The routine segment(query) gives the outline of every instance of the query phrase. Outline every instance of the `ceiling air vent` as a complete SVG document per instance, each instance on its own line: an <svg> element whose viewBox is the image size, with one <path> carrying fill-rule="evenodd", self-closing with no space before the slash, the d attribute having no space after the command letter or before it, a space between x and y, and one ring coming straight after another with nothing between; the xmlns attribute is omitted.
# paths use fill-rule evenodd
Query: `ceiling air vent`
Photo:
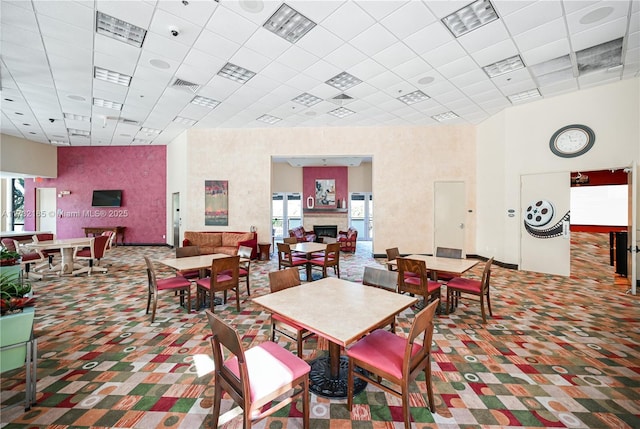
<svg viewBox="0 0 640 429"><path fill-rule="evenodd" d="M187 89L194 93L198 92L197 91L200 87L200 85L180 79L181 78L176 78L172 85L174 87Z"/></svg>
<svg viewBox="0 0 640 429"><path fill-rule="evenodd" d="M338 95L329 99L328 101L330 101L336 104L340 105L344 105L349 103L353 101L355 99L354 98L344 93L342 93Z"/></svg>
<svg viewBox="0 0 640 429"><path fill-rule="evenodd" d="M140 122L132 119L123 118L119 118L119 122L128 125L132 125L139 126L140 124Z"/></svg>

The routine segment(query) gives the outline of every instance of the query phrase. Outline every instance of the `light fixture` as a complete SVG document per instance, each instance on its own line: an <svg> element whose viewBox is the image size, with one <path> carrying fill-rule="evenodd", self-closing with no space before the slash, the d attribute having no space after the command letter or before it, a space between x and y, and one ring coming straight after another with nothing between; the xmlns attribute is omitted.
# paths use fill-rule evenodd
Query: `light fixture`
<svg viewBox="0 0 640 429"><path fill-rule="evenodd" d="M436 115L432 116L432 120L433 119L440 122L453 119L458 118L458 115L451 111L449 111Z"/></svg>
<svg viewBox="0 0 640 429"><path fill-rule="evenodd" d="M68 113L64 113L64 118L66 119L80 121L87 122L91 122L91 118L89 116L85 116L77 114Z"/></svg>
<svg viewBox="0 0 640 429"><path fill-rule="evenodd" d="M197 105L207 107L211 109L212 109L219 105L220 103L221 102L210 98L200 96L196 96L192 99L191 103Z"/></svg>
<svg viewBox="0 0 640 429"><path fill-rule="evenodd" d="M122 108L122 103L118 103L113 101L106 100L98 98L93 98L93 106L108 108L116 110L121 110Z"/></svg>
<svg viewBox="0 0 640 429"><path fill-rule="evenodd" d="M278 9L265 23L263 27L277 35L292 43L295 43L313 28L316 24L312 21L287 5L283 3Z"/></svg>
<svg viewBox="0 0 640 429"><path fill-rule="evenodd" d="M96 32L137 47L141 47L143 43L146 34L146 30L129 23L106 14L99 11L97 11L96 24Z"/></svg>
<svg viewBox="0 0 640 429"><path fill-rule="evenodd" d="M270 124L274 124L280 121L281 119L282 118L275 117L267 114L263 114L263 115L257 118L256 120L264 122Z"/></svg>
<svg viewBox="0 0 640 429"><path fill-rule="evenodd" d="M196 124L198 122L195 120L178 116L176 117L175 117L173 121L180 124L188 126L192 126Z"/></svg>
<svg viewBox="0 0 640 429"><path fill-rule="evenodd" d="M356 85L363 81L354 76L346 72L343 72L326 81L325 83L338 89L343 91Z"/></svg>
<svg viewBox="0 0 640 429"><path fill-rule="evenodd" d="M396 98L408 105L410 105L429 99L430 97L421 91L417 90L410 93L409 93Z"/></svg>
<svg viewBox="0 0 640 429"><path fill-rule="evenodd" d="M226 63L221 70L217 73L218 75L243 84L252 78L256 73L242 67L235 65L231 63Z"/></svg>
<svg viewBox="0 0 640 429"><path fill-rule="evenodd" d="M540 91L536 88L535 89L529 90L514 94L508 96L508 100L509 99L513 105L514 104L528 100L541 97Z"/></svg>
<svg viewBox="0 0 640 429"><path fill-rule="evenodd" d="M97 79L121 85L129 87L132 77L121 73L109 70L100 67L94 66L94 77Z"/></svg>
<svg viewBox="0 0 640 429"><path fill-rule="evenodd" d="M330 114L339 118L343 118L352 114L357 113L353 111L344 107L340 107L338 108L328 112Z"/></svg>
<svg viewBox="0 0 640 429"><path fill-rule="evenodd" d="M89 137L90 135L90 131L83 130L71 128L68 128L67 130L70 136L81 137Z"/></svg>
<svg viewBox="0 0 640 429"><path fill-rule="evenodd" d="M478 0L445 17L441 20L450 31L457 38L494 20L498 19L497 13L489 0Z"/></svg>
<svg viewBox="0 0 640 429"><path fill-rule="evenodd" d="M58 198L61 198L66 195L70 195L71 193L72 192L68 190L58 191Z"/></svg>
<svg viewBox="0 0 640 429"><path fill-rule="evenodd" d="M70 143L68 142L63 141L59 140L50 140L50 144L58 146L70 146Z"/></svg>
<svg viewBox="0 0 640 429"><path fill-rule="evenodd" d="M157 135L161 133L161 130L149 128L147 127L142 127L140 130L140 132L144 133L150 136L151 135L155 134Z"/></svg>
<svg viewBox="0 0 640 429"><path fill-rule="evenodd" d="M291 100L293 101L306 106L310 107L322 101L322 99L311 94L307 93L304 93L300 95Z"/></svg>
<svg viewBox="0 0 640 429"><path fill-rule="evenodd" d="M483 67L483 69L487 75L491 78L520 69L525 67L523 62L519 54L514 56L494 63Z"/></svg>
<svg viewBox="0 0 640 429"><path fill-rule="evenodd" d="M135 144L150 144L150 140L144 139L142 139L134 138L132 143Z"/></svg>

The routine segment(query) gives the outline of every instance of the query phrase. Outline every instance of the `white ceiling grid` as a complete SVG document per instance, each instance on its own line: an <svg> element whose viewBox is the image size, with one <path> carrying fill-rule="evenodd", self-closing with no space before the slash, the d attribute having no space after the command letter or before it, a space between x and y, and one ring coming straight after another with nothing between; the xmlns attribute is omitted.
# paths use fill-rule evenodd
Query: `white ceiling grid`
<svg viewBox="0 0 640 429"><path fill-rule="evenodd" d="M57 142L81 146L166 144L188 128L340 127L349 126L439 125L433 116L452 111L459 117L447 120L443 124L477 124L512 104L507 97L537 88L543 98L640 75L640 2L629 0L530 0L524 1L492 0L498 19L456 38L440 20L472 1L387 0L289 0L286 4L317 24L294 44L265 29L263 25L284 2L268 0L82 0L1 0L0 21L1 133L44 143ZM599 58L602 68L578 75L575 52L622 37L621 67L603 67L612 60ZM141 49L95 32L97 11L147 30ZM482 67L519 54L526 67L490 78ZM243 85L217 74L227 62L257 73ZM132 77L129 87L93 78L95 66ZM344 71L363 81L343 92L324 83ZM429 98L407 105L397 97L420 90ZM291 100L305 92L323 100L309 107ZM213 109L191 103L196 95L221 102ZM122 104L122 110L94 106L94 98ZM339 118L330 113L341 106L356 113ZM567 55L570 62L554 66L542 63ZM174 84L177 78L195 84L194 89ZM77 136L75 130L91 132L89 136ZM344 93L353 99L334 98ZM257 118L275 120L272 125Z"/></svg>

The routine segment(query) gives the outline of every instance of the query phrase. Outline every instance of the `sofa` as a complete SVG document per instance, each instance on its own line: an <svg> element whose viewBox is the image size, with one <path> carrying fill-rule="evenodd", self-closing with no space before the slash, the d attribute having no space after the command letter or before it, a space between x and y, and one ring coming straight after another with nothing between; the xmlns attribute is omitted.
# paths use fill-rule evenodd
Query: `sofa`
<svg viewBox="0 0 640 429"><path fill-rule="evenodd" d="M356 250L357 237L358 233L357 229L353 228L354 227L349 227L347 231L339 231L337 240L340 244L341 251L348 252L355 252Z"/></svg>
<svg viewBox="0 0 640 429"><path fill-rule="evenodd" d="M252 248L251 259L257 258L258 253L258 248L257 233L253 232L223 232L205 231L201 232L191 231L185 231L184 235L183 246L195 245L199 247L201 254L223 253L236 256L239 246L246 246Z"/></svg>
<svg viewBox="0 0 640 429"><path fill-rule="evenodd" d="M296 238L298 242L315 242L317 237L314 232L305 231L304 226L300 226L289 230L289 236Z"/></svg>

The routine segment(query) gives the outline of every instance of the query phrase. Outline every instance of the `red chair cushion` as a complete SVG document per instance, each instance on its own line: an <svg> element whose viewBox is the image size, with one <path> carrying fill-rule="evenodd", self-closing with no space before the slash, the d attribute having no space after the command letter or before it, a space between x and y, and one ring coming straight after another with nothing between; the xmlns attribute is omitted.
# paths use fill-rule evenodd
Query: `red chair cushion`
<svg viewBox="0 0 640 429"><path fill-rule="evenodd" d="M188 270L184 271L177 271L176 276L181 276L188 279L199 278L200 274L200 270Z"/></svg>
<svg viewBox="0 0 640 429"><path fill-rule="evenodd" d="M407 340L388 331L379 329L373 332L356 343L346 351L347 355L380 369L388 373L397 378L402 378L402 368L405 348ZM414 343L413 350L414 355L419 350L420 345Z"/></svg>
<svg viewBox="0 0 640 429"><path fill-rule="evenodd" d="M268 341L244 351L250 383L250 388L251 402L255 402L288 384L293 380L304 375L310 371L309 364L274 342ZM239 378L239 372L237 358L235 357L226 361L225 365Z"/></svg>
<svg viewBox="0 0 640 429"><path fill-rule="evenodd" d="M42 259L38 253L26 253L21 255L22 262L27 262L36 260L40 260Z"/></svg>
<svg viewBox="0 0 640 429"><path fill-rule="evenodd" d="M431 293L435 291L440 288L441 284L439 282L431 280L428 280L427 287L428 292ZM405 280L404 278L405 283L406 283L419 286L421 282L420 283L420 278L416 276L405 276Z"/></svg>
<svg viewBox="0 0 640 429"><path fill-rule="evenodd" d="M482 284L479 280L457 277L447 282L447 288L454 288L461 291L466 291L479 294L481 291Z"/></svg>
<svg viewBox="0 0 640 429"><path fill-rule="evenodd" d="M207 277L202 279L198 279L196 282L197 285L208 289L210 288L210 277ZM217 282L223 282L225 281L232 280L232 276L224 272L221 272L217 277Z"/></svg>
<svg viewBox="0 0 640 429"><path fill-rule="evenodd" d="M322 266L325 264L325 260L324 257L320 257L322 258L315 258L310 260L310 263L314 265ZM336 259L334 258L328 258L327 261L329 263L333 262Z"/></svg>
<svg viewBox="0 0 640 429"><path fill-rule="evenodd" d="M163 290L188 287L192 283L184 277L177 276L175 277L171 277L157 280L157 286L158 290Z"/></svg>
<svg viewBox="0 0 640 429"><path fill-rule="evenodd" d="M91 252L90 248L84 248L86 249L79 250L76 254L76 256L85 257L91 258Z"/></svg>

